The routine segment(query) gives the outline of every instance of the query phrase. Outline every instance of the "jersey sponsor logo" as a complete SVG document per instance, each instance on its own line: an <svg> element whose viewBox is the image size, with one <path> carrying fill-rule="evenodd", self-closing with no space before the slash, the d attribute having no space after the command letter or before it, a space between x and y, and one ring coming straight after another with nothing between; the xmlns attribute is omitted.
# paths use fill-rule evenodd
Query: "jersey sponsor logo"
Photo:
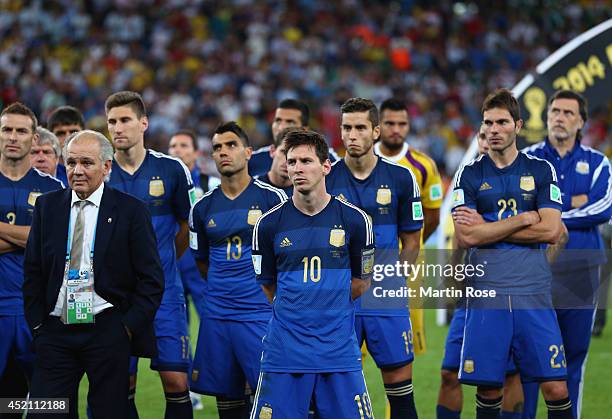
<svg viewBox="0 0 612 419"><path fill-rule="evenodd" d="M457 189L453 191L452 204L452 206L455 207L466 204L465 203L464 193L463 189Z"/></svg>
<svg viewBox="0 0 612 419"><path fill-rule="evenodd" d="M551 201L556 202L560 204L562 204L561 192L558 186L551 184L550 187L550 197Z"/></svg>
<svg viewBox="0 0 612 419"><path fill-rule="evenodd" d="M159 179L154 179L150 181L149 186L149 195L151 196L158 197L164 195L165 191L163 180Z"/></svg>
<svg viewBox="0 0 612 419"><path fill-rule="evenodd" d="M43 194L41 192L33 191L29 193L28 198L28 203L30 206L34 206L37 198L39 198L37 197Z"/></svg>
<svg viewBox="0 0 612 419"><path fill-rule="evenodd" d="M333 246L338 247L344 246L345 242L345 232L344 230L340 228L336 228L336 226L334 226L335 228L330 231L329 240L329 244Z"/></svg>
<svg viewBox="0 0 612 419"><path fill-rule="evenodd" d="M535 181L533 176L521 176L520 181L520 189L521 189L528 192L534 190L535 188Z"/></svg>
<svg viewBox="0 0 612 419"><path fill-rule="evenodd" d="M207 227L210 228L216 227L216 223L215 223L214 219L211 218L207 224Z"/></svg>
<svg viewBox="0 0 612 419"><path fill-rule="evenodd" d="M473 360L465 360L464 362L463 371L466 373L473 373L475 368Z"/></svg>
<svg viewBox="0 0 612 419"><path fill-rule="evenodd" d="M272 415L273 411L271 407L269 406L263 406L260 410L259 415L259 419L272 419Z"/></svg>
<svg viewBox="0 0 612 419"><path fill-rule="evenodd" d="M387 205L391 203L391 190L387 187L382 187L377 190L376 198L376 202L381 205Z"/></svg>
<svg viewBox="0 0 612 419"><path fill-rule="evenodd" d="M198 242L197 233L192 231L190 231L189 234L189 244L190 248L194 250L198 250Z"/></svg>
<svg viewBox="0 0 612 419"><path fill-rule="evenodd" d="M286 237L281 241L280 246L281 247L287 247L292 245L292 242Z"/></svg>
<svg viewBox="0 0 612 419"><path fill-rule="evenodd" d="M585 175L589 174L590 169L589 164L587 161L578 161L576 165L576 172L579 174Z"/></svg>
<svg viewBox="0 0 612 419"><path fill-rule="evenodd" d="M480 185L479 191L483 191L492 189L492 187L489 183L485 181L481 186Z"/></svg>
<svg viewBox="0 0 612 419"><path fill-rule="evenodd" d="M261 269L262 259L262 255L260 255L254 254L253 256L252 254L252 259L254 270L256 274L257 275L261 275Z"/></svg>
<svg viewBox="0 0 612 419"><path fill-rule="evenodd" d="M421 202L414 202L412 203L412 207L413 219L416 220L423 220L424 216Z"/></svg>
<svg viewBox="0 0 612 419"><path fill-rule="evenodd" d="M442 188L440 184L436 184L431 186L430 191L430 200L437 200L442 198Z"/></svg>
<svg viewBox="0 0 612 419"><path fill-rule="evenodd" d="M255 225L258 220L261 216L263 212L259 209L256 208L254 209L249 210L247 218L247 221L249 225Z"/></svg>

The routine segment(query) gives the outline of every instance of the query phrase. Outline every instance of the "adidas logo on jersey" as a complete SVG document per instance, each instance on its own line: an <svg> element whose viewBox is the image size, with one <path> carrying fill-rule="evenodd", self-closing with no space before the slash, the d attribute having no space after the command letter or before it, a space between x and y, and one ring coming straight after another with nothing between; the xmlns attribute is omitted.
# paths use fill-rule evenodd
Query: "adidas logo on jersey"
<svg viewBox="0 0 612 419"><path fill-rule="evenodd" d="M492 189L492 187L486 181L480 186L479 191L483 191Z"/></svg>
<svg viewBox="0 0 612 419"><path fill-rule="evenodd" d="M212 227L216 227L216 224L212 218L208 221L207 227L212 228Z"/></svg>
<svg viewBox="0 0 612 419"><path fill-rule="evenodd" d="M292 245L292 242L286 237L281 241L280 246L281 247L287 247Z"/></svg>

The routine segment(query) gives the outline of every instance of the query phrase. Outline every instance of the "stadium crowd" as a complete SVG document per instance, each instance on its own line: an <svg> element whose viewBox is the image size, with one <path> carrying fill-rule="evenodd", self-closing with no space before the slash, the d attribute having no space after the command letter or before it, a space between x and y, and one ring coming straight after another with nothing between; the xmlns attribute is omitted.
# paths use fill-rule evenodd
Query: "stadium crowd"
<svg viewBox="0 0 612 419"><path fill-rule="evenodd" d="M291 96L307 101L313 110L311 126L325 135L336 149L342 147L338 130L339 105L351 96L369 97L377 104L391 95L410 101L411 144L433 156L443 175L454 172L479 120L478 105L492 88L512 85L548 55L581 32L611 17L605 1L587 1L579 3L547 2L546 8L532 1L492 2L438 2L412 1L381 2L345 1L263 1L239 0L224 2L221 7L215 2L200 0L76 1L60 0L52 1L3 1L0 16L0 102L4 106L18 99L32 108L44 123L52 110L67 103L83 110L88 127L105 129L103 101L113 91L127 89L141 92L151 109L147 145L165 151L170 134L183 126L193 127L200 136L203 149L209 148L212 131L221 121L236 120L246 129L256 147L271 142L268 123L277 102ZM606 110L593 113L584 142L590 145L602 145L609 131L610 118ZM211 162L203 170L215 172Z"/></svg>

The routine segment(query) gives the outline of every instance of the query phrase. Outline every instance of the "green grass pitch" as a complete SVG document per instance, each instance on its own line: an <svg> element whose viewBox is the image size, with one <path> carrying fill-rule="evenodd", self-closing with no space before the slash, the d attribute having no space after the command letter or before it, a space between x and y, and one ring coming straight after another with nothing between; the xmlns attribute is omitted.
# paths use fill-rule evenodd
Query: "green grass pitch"
<svg viewBox="0 0 612 419"><path fill-rule="evenodd" d="M608 378L612 367L612 311L608 310L608 325L602 337L592 339L589 353L584 386L583 419L593 419L609 417L612 407ZM439 382L439 373L447 327L437 327L434 322L434 310L426 310L427 353L416 358L414 365L414 383L416 403L420 418L426 419L435 418L435 411ZM149 360L141 360L139 367L138 386L136 400L141 419L163 418L165 405L161 384L157 374L149 369ZM385 396L380 374L369 356L365 365L365 375L374 410L375 417L384 419L385 403ZM475 417L474 397L474 387L464 386L464 412L462 417L467 419ZM196 418L217 418L216 408L214 398L203 396L204 410L194 412ZM80 417L85 418L85 406L87 383L85 378L80 387ZM197 335L197 317L191 316L196 319L191 326L194 350ZM538 411L538 418L546 418L546 411L540 396L540 405Z"/></svg>

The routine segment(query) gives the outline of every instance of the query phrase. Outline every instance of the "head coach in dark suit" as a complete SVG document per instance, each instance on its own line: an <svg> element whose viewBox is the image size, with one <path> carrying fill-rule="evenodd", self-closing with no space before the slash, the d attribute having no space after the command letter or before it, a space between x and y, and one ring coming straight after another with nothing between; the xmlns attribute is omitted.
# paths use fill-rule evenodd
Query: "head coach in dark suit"
<svg viewBox="0 0 612 419"><path fill-rule="evenodd" d="M44 194L37 199L25 255L24 301L26 318L34 336L33 343L37 358L35 363L30 398L71 397L69 417L76 417L78 386L83 374L87 373L89 381L88 403L95 418L120 418L125 415L128 393L128 368L130 354L145 357L157 355L152 321L161 301L164 287L162 270L150 214L144 203L104 184L104 179L110 174L113 152L110 142L101 133L85 130L72 135L63 147L70 189Z"/></svg>

